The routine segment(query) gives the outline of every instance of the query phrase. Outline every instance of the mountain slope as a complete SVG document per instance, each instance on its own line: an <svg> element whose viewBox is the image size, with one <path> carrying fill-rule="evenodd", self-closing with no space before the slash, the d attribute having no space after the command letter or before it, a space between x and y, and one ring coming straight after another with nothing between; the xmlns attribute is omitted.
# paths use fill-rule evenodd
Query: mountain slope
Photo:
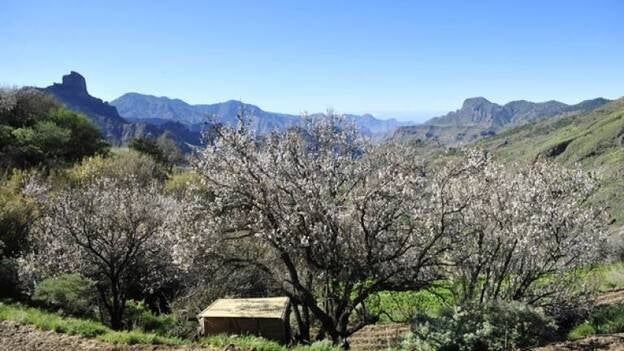
<svg viewBox="0 0 624 351"><path fill-rule="evenodd" d="M624 97L597 108L590 112L563 116L542 120L503 132L497 136L480 141L477 145L490 150L502 161L530 161L537 157L547 157L563 165L571 167L578 165L584 169L593 172L600 180L601 187L593 201L604 201L611 206L617 225L624 225L624 179Z"/></svg>
<svg viewBox="0 0 624 351"><path fill-rule="evenodd" d="M192 129L197 125L208 120L228 125L235 125L237 121L237 115L241 113L251 117L251 127L259 134L264 134L274 131L282 131L302 123L300 116L265 111L257 106L233 100L214 104L191 105L181 100L136 93L127 93L111 102L123 117L133 121L150 121L154 123L160 123L167 120L176 121L189 125ZM393 132L402 124L395 120L380 120L369 114L363 115L346 115L346 119L352 122L365 134L371 136L384 136ZM323 118L324 114L313 114L312 118Z"/></svg>
<svg viewBox="0 0 624 351"><path fill-rule="evenodd" d="M400 139L417 139L422 141L431 140L446 145L457 145L472 142L482 137L492 136L504 129L559 115L566 115L590 111L609 102L609 100L601 98L586 101L573 105L569 105L556 101L551 101L536 103L523 100L513 101L503 105L499 105L481 97L465 99L461 108L446 115L433 118L421 125L398 128L394 136Z"/></svg>
<svg viewBox="0 0 624 351"><path fill-rule="evenodd" d="M85 78L77 72L71 71L70 74L62 76L62 83L56 83L41 90L50 94L69 109L82 113L88 116L101 130L106 139L113 142L119 141L124 133L126 121L118 114L116 109L100 99L93 97L88 93Z"/></svg>
<svg viewBox="0 0 624 351"><path fill-rule="evenodd" d="M184 149L188 150L187 144L194 145L199 145L202 137L198 131L192 131L183 124L173 121L169 121L157 125L143 122L130 122L120 116L115 107L98 98L92 96L88 93L85 77L73 71L62 77L62 83L56 83L41 90L51 95L68 108L75 111L83 113L97 125L106 139L113 145L122 145L134 138L145 137L150 137L154 138L166 133L171 136L178 145Z"/></svg>

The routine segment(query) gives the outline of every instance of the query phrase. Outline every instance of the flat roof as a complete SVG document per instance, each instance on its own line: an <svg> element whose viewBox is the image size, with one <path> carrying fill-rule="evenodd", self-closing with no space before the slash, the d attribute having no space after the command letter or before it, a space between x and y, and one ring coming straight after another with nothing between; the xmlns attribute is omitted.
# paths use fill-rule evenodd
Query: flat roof
<svg viewBox="0 0 624 351"><path fill-rule="evenodd" d="M197 318L211 317L250 318L267 318L284 319L289 302L289 297L272 297L270 298L253 298L231 299L218 299L201 312Z"/></svg>

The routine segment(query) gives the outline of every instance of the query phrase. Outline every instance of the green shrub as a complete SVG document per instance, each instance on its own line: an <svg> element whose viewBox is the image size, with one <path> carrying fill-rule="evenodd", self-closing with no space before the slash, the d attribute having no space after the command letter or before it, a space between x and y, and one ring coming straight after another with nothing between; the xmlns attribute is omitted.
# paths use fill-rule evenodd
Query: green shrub
<svg viewBox="0 0 624 351"><path fill-rule="evenodd" d="M154 332L161 335L171 335L170 331L176 327L177 321L172 317L168 315L156 315L146 306L144 302L139 302L132 300L128 300L124 314L124 321L128 329L139 329L148 332Z"/></svg>
<svg viewBox="0 0 624 351"><path fill-rule="evenodd" d="M598 307L592 312L591 321L595 327L597 332L602 334L607 333L617 333L624 332L624 304L619 304L615 305L606 305Z"/></svg>
<svg viewBox="0 0 624 351"><path fill-rule="evenodd" d="M440 310L453 303L453 296L450 290L446 286L430 290L397 292L387 291L380 292L370 297L366 302L366 306L371 314L380 316L379 323L402 322L408 322L416 312L422 312L433 315L438 314Z"/></svg>
<svg viewBox="0 0 624 351"><path fill-rule="evenodd" d="M136 331L114 331L98 336L97 339L108 343L117 344L124 344L131 345L140 344L167 345L174 346L187 344L187 342L179 338L171 337L167 337L151 333L147 333Z"/></svg>
<svg viewBox="0 0 624 351"><path fill-rule="evenodd" d="M52 167L60 166L80 160L84 156L107 153L109 146L102 137L99 129L86 117L78 113L68 110L43 93L33 89L26 88L17 90L9 89L0 89L0 100L5 103L0 112L0 170L7 170L11 168L18 168L22 169L39 166Z"/></svg>
<svg viewBox="0 0 624 351"><path fill-rule="evenodd" d="M322 341L317 341L309 345L297 345L291 349L293 351L342 351L343 349L339 347L334 345L330 340L320 340Z"/></svg>
<svg viewBox="0 0 624 351"><path fill-rule="evenodd" d="M607 334L624 332L624 304L616 304L614 305L607 305L599 306L593 310L588 320L571 329L567 336L569 340L575 340L596 334Z"/></svg>
<svg viewBox="0 0 624 351"><path fill-rule="evenodd" d="M585 322L581 324L572 329L568 334L567 339L573 341L582 339L592 335L596 335L596 331L594 327L588 322Z"/></svg>
<svg viewBox="0 0 624 351"><path fill-rule="evenodd" d="M541 311L519 303L506 303L500 302L486 306L477 306L455 307L442 309L438 316L419 315L414 318L413 331L402 341L402 348L413 350L504 350L534 347L555 339L557 330L555 322Z"/></svg>
<svg viewBox="0 0 624 351"><path fill-rule="evenodd" d="M33 300L40 302L49 307L61 309L63 314L79 316L87 316L92 314L94 307L94 282L77 274L64 274L57 277L46 279L36 286L33 296Z"/></svg>
<svg viewBox="0 0 624 351"><path fill-rule="evenodd" d="M200 344L205 346L212 347L223 348L229 345L233 345L242 349L252 349L256 351L286 351L286 348L282 345L276 342L259 337L249 335L235 336L221 334L219 335L209 336L201 339Z"/></svg>

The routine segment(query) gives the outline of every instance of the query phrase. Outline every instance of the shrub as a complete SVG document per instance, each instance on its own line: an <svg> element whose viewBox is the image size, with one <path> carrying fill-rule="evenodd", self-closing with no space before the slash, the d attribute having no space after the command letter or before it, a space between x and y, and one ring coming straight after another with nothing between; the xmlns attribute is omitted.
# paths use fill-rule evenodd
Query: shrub
<svg viewBox="0 0 624 351"><path fill-rule="evenodd" d="M61 309L62 313L70 315L81 316L91 315L94 308L94 282L77 274L64 274L57 277L46 279L36 286L33 296L33 300L40 302L48 307Z"/></svg>
<svg viewBox="0 0 624 351"><path fill-rule="evenodd" d="M258 351L286 351L285 347L274 341L268 340L263 338L250 335L234 336L219 334L220 335L209 336L201 339L200 344L210 347L224 348L229 345L233 345L241 349L252 349Z"/></svg>
<svg viewBox="0 0 624 351"><path fill-rule="evenodd" d="M372 315L379 315L381 323L396 322L408 322L416 312L420 311L429 314L435 315L443 308L453 303L453 296L450 290L445 287L431 289L433 290L399 292L387 291L380 292L370 297L366 302L366 306Z"/></svg>
<svg viewBox="0 0 624 351"><path fill-rule="evenodd" d="M596 308L592 313L591 319L592 323L595 327L597 332L602 334L607 333L617 333L624 332L624 304L618 304L616 305L606 305Z"/></svg>
<svg viewBox="0 0 624 351"><path fill-rule="evenodd" d="M153 312L146 306L144 302L138 302L130 299L127 303L124 315L124 320L125 324L128 329L134 329L154 333L161 336L184 338L194 338L197 334L197 323L196 319L180 318L182 316L177 316L170 314L162 314L158 315Z"/></svg>
<svg viewBox="0 0 624 351"><path fill-rule="evenodd" d="M414 318L413 331L403 340L402 347L411 350L503 350L516 349L537 346L556 338L556 324L541 311L520 303L508 303L498 302L485 306L473 306L446 308L441 310L438 316L432 317L425 315L419 315Z"/></svg>
<svg viewBox="0 0 624 351"><path fill-rule="evenodd" d="M291 349L293 351L335 351L344 350L340 347L336 346L329 340L320 340L313 343L309 345L298 345Z"/></svg>
<svg viewBox="0 0 624 351"><path fill-rule="evenodd" d="M33 89L24 89L14 90L0 89L0 136L0 169L5 170L15 167L20 168L28 168L37 166L52 167L60 166L80 160L84 156L107 153L109 147L102 137L99 130L89 119L82 115L64 108L43 93Z"/></svg>
<svg viewBox="0 0 624 351"><path fill-rule="evenodd" d="M171 195L179 199L196 195L209 196L208 188L202 184L201 178L199 174L193 171L186 171L172 175L166 182L163 190L166 194Z"/></svg>
<svg viewBox="0 0 624 351"><path fill-rule="evenodd" d="M147 184L151 182L155 179L165 179L166 175L160 166L150 157L134 151L128 151L115 154L110 157L96 156L83 159L81 163L74 166L69 172L69 179L76 183L84 182L96 179L107 178L122 179L126 179L131 176L141 184Z"/></svg>
<svg viewBox="0 0 624 351"><path fill-rule="evenodd" d="M571 329L567 336L568 340L574 340L581 339L588 336L596 334L607 334L624 332L624 304L617 304L613 305L608 305L600 306L593 310L589 318L582 323Z"/></svg>
<svg viewBox="0 0 624 351"><path fill-rule="evenodd" d="M596 331L594 327L588 322L584 322L571 330L568 334L567 339L573 341L582 339L592 335L596 335Z"/></svg>
<svg viewBox="0 0 624 351"><path fill-rule="evenodd" d="M179 345L183 345L187 343L183 339L172 337L167 337L151 333L145 333L137 331L115 331L100 335L97 338L98 340L114 344L126 344L130 345L141 344L166 345L174 346Z"/></svg>

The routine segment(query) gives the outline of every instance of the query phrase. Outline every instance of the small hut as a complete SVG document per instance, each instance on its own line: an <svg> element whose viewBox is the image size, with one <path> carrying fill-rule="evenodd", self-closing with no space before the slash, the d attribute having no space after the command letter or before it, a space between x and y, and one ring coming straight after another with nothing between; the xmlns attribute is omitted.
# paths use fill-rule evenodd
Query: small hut
<svg viewBox="0 0 624 351"><path fill-rule="evenodd" d="M290 336L290 331L288 317L289 313L289 297L274 297L270 298L221 299L216 300L198 315L202 335L229 334L251 334L284 343L288 343Z"/></svg>

